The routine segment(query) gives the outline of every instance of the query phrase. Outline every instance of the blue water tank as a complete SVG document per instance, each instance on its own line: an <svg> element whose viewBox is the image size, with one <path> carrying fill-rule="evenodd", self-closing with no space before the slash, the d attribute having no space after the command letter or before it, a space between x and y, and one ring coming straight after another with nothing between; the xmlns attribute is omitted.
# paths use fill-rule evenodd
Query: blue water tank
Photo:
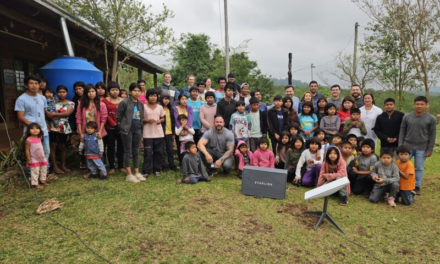
<svg viewBox="0 0 440 264"><path fill-rule="evenodd" d="M75 57L59 57L49 63L40 69L40 73L47 79L47 86L52 88L56 91L57 85L65 85L68 89L68 100L72 100L73 96L75 95L74 90L73 84L78 81L82 81L86 84L90 83L95 84L98 82L103 81L103 72L97 69L94 65L83 58Z"/></svg>

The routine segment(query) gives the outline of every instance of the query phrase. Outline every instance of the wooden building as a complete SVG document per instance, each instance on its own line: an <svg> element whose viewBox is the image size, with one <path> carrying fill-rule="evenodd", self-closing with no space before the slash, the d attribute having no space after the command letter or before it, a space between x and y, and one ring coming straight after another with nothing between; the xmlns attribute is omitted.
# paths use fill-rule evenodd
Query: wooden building
<svg viewBox="0 0 440 264"><path fill-rule="evenodd" d="M6 120L10 133L14 129L18 131L19 126L14 107L16 99L24 92L23 78L30 74L37 74L39 69L57 57L67 55L66 46L61 23L61 18L65 19L73 49L76 57L82 57L94 63L95 67L104 72L105 66L105 61L103 47L103 41L91 28L75 19L66 11L47 0L0 0L0 111ZM166 71L138 54L125 62L138 69L139 74L143 71L153 74L155 82L157 82L157 74ZM0 143L5 143L4 131L5 127L4 120L0 120ZM110 56L109 62L113 61ZM109 51L113 48L109 46Z"/></svg>

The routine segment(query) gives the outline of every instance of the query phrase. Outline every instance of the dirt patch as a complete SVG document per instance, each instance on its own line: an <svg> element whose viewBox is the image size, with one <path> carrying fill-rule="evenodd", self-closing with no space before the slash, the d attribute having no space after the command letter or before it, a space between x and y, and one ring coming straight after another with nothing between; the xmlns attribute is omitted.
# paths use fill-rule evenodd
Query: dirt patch
<svg viewBox="0 0 440 264"><path fill-rule="evenodd" d="M397 251L397 253L404 255L412 254L412 251L411 250L406 248L407 249L402 249Z"/></svg>
<svg viewBox="0 0 440 264"><path fill-rule="evenodd" d="M211 202L206 198L202 198L198 199L194 199L194 203L198 204L203 205L211 204Z"/></svg>
<svg viewBox="0 0 440 264"><path fill-rule="evenodd" d="M366 237L367 235L366 229L363 227L361 226L360 225L357 229L358 234Z"/></svg>
<svg viewBox="0 0 440 264"><path fill-rule="evenodd" d="M307 209L307 205L293 204L285 204L281 209L277 210L277 213L283 213L292 215L300 225L305 226L308 228L314 228L315 224L318 219L316 216L309 214L306 213ZM322 224L326 224L324 220Z"/></svg>
<svg viewBox="0 0 440 264"><path fill-rule="evenodd" d="M250 219L250 220L245 221L241 228L240 232L246 233L247 234L266 233L271 233L273 232L273 228L271 225L259 222L259 221L254 219Z"/></svg>
<svg viewBox="0 0 440 264"><path fill-rule="evenodd" d="M146 241L139 244L140 251L145 252L172 252L172 248L168 248L166 243L162 241L158 241L150 240L151 241Z"/></svg>
<svg viewBox="0 0 440 264"><path fill-rule="evenodd" d="M0 212L0 219L4 217L5 215L5 213L1 211Z"/></svg>

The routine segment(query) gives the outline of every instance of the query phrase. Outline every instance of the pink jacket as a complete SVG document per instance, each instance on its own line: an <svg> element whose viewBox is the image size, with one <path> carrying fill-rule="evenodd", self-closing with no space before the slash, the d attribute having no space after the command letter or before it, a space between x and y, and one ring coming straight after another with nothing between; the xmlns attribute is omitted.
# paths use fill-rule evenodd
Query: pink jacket
<svg viewBox="0 0 440 264"><path fill-rule="evenodd" d="M235 151L235 156L238 157L238 161L239 161L238 165L238 169L241 171L243 170L244 166L244 159L243 154L239 151L239 147L244 144L247 146L247 144L243 141L239 141L237 145L237 147ZM253 153L249 150L247 152L249 157L250 163L250 165L253 165L253 161L254 157Z"/></svg>
<svg viewBox="0 0 440 264"><path fill-rule="evenodd" d="M95 119L98 125L98 131L97 129L98 132L101 126L101 123L106 123L107 119L107 108L105 104L106 103L100 102L100 109L99 113L94 107L95 113ZM85 131L85 127L87 122L86 113L85 109L81 109L81 104L79 101L78 106L78 110L76 114L76 123L81 125L82 132L84 135ZM105 128L102 129L101 137L103 137L107 135Z"/></svg>
<svg viewBox="0 0 440 264"><path fill-rule="evenodd" d="M255 166L269 168L274 168L274 154L271 150L267 149L265 150L267 151L263 151L259 148L254 152L253 157L253 161L252 165Z"/></svg>
<svg viewBox="0 0 440 264"><path fill-rule="evenodd" d="M346 168L346 164L338 148L334 147L330 147L326 152L324 156L324 161L322 165L318 180L317 187L321 186L322 185L328 181L332 181L336 179L338 177L347 177L348 175ZM330 149L334 149L338 150L339 154L339 160L337 166L337 172L333 173L329 173L330 169L329 170L329 165L325 158L327 154L327 153ZM346 184L347 191L347 195L351 194L350 193L350 184ZM327 174L326 178L323 174Z"/></svg>

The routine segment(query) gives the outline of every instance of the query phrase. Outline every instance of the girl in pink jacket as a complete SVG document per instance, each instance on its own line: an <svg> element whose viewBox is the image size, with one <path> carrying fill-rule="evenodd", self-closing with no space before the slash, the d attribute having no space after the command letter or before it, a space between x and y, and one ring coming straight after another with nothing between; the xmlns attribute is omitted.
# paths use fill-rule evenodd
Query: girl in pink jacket
<svg viewBox="0 0 440 264"><path fill-rule="evenodd" d="M237 147L235 151L235 156L236 156L238 160L238 165L239 175L240 179L242 176L243 168L247 165L252 165L253 163L253 154L248 148L247 144L243 141L239 141L237 145Z"/></svg>
<svg viewBox="0 0 440 264"><path fill-rule="evenodd" d="M322 185L347 176L346 164L338 148L333 146L327 149L322 167L321 168L318 180L317 187ZM350 184L348 184L339 191L339 205L348 205L348 196L350 192Z"/></svg>
<svg viewBox="0 0 440 264"><path fill-rule="evenodd" d="M274 153L270 150L268 148L269 142L267 138L264 137L260 139L258 144L258 148L254 153L253 161L252 165L255 166L269 168L274 168Z"/></svg>

